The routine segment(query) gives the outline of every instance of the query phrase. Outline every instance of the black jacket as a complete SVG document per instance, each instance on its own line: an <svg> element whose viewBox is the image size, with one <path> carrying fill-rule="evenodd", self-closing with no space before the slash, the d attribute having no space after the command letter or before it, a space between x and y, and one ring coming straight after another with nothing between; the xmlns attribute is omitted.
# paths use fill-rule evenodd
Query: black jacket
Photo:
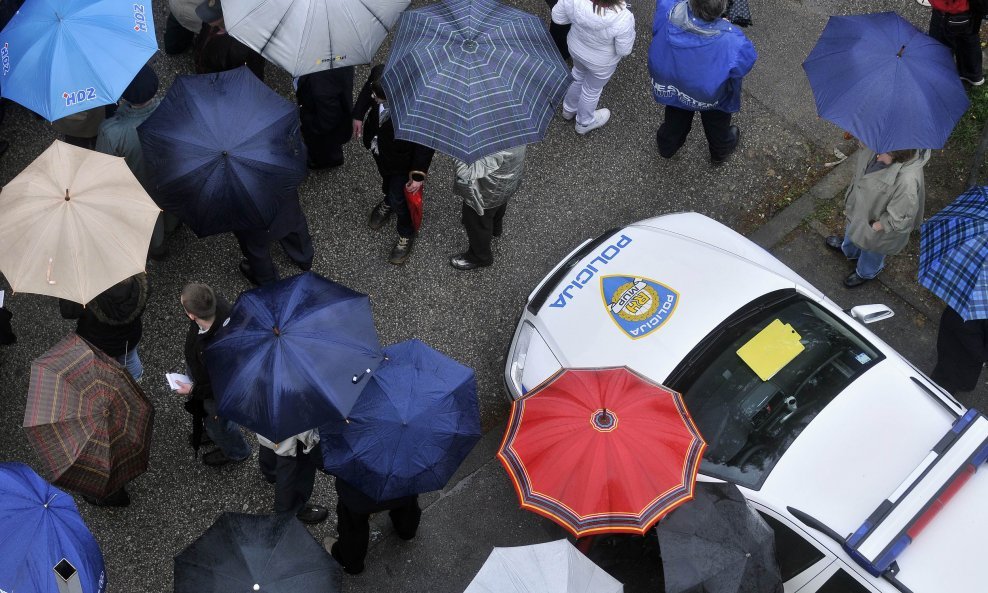
<svg viewBox="0 0 988 593"><path fill-rule="evenodd" d="M111 287L96 297L84 307L76 302L59 299L59 306L62 317L68 319L78 319L76 333L81 337L111 357L118 357L135 348L142 338L142 324L141 317L146 307L150 289L146 273L139 273Z"/></svg>
<svg viewBox="0 0 988 593"><path fill-rule="evenodd" d="M317 72L299 77L296 95L300 110L301 130L304 136L312 134L329 137L333 140L342 144L347 142L352 136L353 88L354 68L350 66Z"/></svg>
<svg viewBox="0 0 988 593"><path fill-rule="evenodd" d="M379 64L372 69L370 76L360 92L353 110L353 119L363 119L363 142L366 148L370 149L374 136L378 138L379 154L375 157L381 176L394 175L407 176L410 171L428 172L435 151L423 145L394 138L393 115L382 126L379 121L379 111L377 103L371 98L371 82L380 76L384 66Z"/></svg>
<svg viewBox="0 0 988 593"><path fill-rule="evenodd" d="M191 320L185 344L185 360L193 382L190 399L200 401L213 398L213 394L211 382L205 363L203 353L212 340L224 321L229 317L231 306L225 299L217 296L215 321L207 332L200 334L198 324Z"/></svg>

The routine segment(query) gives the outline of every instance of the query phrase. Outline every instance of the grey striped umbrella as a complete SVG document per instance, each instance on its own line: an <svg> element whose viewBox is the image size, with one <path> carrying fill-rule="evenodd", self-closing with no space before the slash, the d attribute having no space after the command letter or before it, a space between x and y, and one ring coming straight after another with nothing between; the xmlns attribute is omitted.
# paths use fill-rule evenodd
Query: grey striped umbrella
<svg viewBox="0 0 988 593"><path fill-rule="evenodd" d="M544 24L538 17L492 0L447 0L405 13L399 19L393 47L381 79L395 120L396 137L428 146L468 163L494 152L541 140L570 83L568 71Z"/></svg>

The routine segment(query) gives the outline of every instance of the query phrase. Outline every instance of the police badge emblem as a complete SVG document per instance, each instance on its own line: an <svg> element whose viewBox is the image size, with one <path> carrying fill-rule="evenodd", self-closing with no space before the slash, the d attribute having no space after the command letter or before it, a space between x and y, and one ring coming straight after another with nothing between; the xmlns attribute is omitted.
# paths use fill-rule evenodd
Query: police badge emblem
<svg viewBox="0 0 988 593"><path fill-rule="evenodd" d="M679 298L678 292L656 281L641 277L619 276L603 276L601 280L601 292L604 304L609 314L618 327L632 339L642 338L663 325L674 312Z"/></svg>

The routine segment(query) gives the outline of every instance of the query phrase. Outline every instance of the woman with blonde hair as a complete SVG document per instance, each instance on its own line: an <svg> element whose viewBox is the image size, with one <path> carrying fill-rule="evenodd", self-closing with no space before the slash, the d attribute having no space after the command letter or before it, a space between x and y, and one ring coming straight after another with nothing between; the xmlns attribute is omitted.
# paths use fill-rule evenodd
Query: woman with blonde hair
<svg viewBox="0 0 988 593"><path fill-rule="evenodd" d="M559 24L572 24L567 41L573 64L572 75L574 80L565 96L563 104L563 118L569 120L576 119L576 132L582 135L605 124L610 119L610 110L596 108L603 89L613 74L621 58L631 53L635 37L635 20L624 0L559 0L552 10L552 22Z"/></svg>

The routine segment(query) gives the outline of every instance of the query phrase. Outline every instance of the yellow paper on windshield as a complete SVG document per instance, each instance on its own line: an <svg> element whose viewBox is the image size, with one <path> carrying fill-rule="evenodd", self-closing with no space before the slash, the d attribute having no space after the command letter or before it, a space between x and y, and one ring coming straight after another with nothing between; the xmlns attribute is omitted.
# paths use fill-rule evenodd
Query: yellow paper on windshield
<svg viewBox="0 0 988 593"><path fill-rule="evenodd" d="M736 352L742 359L764 382L768 380L795 358L805 348L800 341L801 336L789 325L775 319Z"/></svg>

